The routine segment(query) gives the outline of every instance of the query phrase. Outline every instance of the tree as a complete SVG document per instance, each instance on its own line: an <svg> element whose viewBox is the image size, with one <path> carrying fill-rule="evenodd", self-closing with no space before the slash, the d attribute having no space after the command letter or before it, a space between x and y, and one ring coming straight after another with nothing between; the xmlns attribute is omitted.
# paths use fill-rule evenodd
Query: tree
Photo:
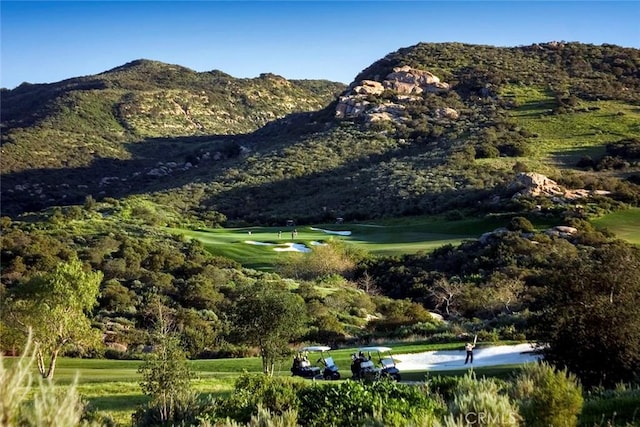
<svg viewBox="0 0 640 427"><path fill-rule="evenodd" d="M435 281L433 288L429 291L436 301L436 307L444 307L444 311L447 316L451 315L450 311L456 297L461 294L464 289L464 285L457 278L451 281L446 278L441 278Z"/></svg>
<svg viewBox="0 0 640 427"><path fill-rule="evenodd" d="M548 285L548 290L543 302L546 307L536 323L539 342L549 343L544 349L545 359L560 368L567 368L579 377L585 386L601 385L609 386L621 381L627 381L640 375L640 309L640 250L619 240L594 247L581 247L578 253L564 257L556 267L549 270L545 278Z"/></svg>
<svg viewBox="0 0 640 427"><path fill-rule="evenodd" d="M372 295L378 295L381 293L375 282L375 280L366 270L358 280L357 283L358 288L363 290L366 293Z"/></svg>
<svg viewBox="0 0 640 427"><path fill-rule="evenodd" d="M237 290L237 297L233 311L233 322L239 340L248 344L258 346L261 353L263 373L273 375L276 360L289 354L288 343L302 334L306 321L306 309L304 301L300 296L289 291L283 283L260 281L254 284L244 285Z"/></svg>
<svg viewBox="0 0 640 427"><path fill-rule="evenodd" d="M311 252L306 254L292 254L282 261L278 267L280 273L284 276L311 280L337 274L347 277L351 276L356 267L357 263L366 258L367 254L362 250L360 250L339 240L329 239L326 244L314 246Z"/></svg>
<svg viewBox="0 0 640 427"><path fill-rule="evenodd" d="M180 339L174 332L173 321L167 309L157 299L153 303L157 315L153 337L154 350L137 371L142 374L141 386L143 393L151 398L147 410L142 410L135 414L141 419L145 416L155 415L163 423L174 420L178 417L177 413L182 406L187 406L192 400L190 385L191 373L185 355L180 346Z"/></svg>
<svg viewBox="0 0 640 427"><path fill-rule="evenodd" d="M39 372L43 378L53 378L57 358L60 352L73 345L80 347L93 345L99 341L98 331L92 328L87 313L95 306L101 281L103 276L101 272L94 272L86 269L82 262L75 258L70 261L58 264L52 272L38 275L11 290L1 314L9 326L27 335L30 327L33 332L33 340L37 347L36 356ZM48 355L48 367L45 355Z"/></svg>

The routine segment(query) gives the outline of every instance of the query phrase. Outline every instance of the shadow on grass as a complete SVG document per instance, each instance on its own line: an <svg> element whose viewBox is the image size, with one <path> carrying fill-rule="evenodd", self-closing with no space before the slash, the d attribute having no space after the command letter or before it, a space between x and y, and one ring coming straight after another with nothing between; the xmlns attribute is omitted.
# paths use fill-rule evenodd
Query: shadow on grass
<svg viewBox="0 0 640 427"><path fill-rule="evenodd" d="M123 394L121 395L113 395L103 396L87 397L85 398L94 409L101 411L127 411L129 410L133 413L137 407L146 403L149 399L147 396L139 394Z"/></svg>

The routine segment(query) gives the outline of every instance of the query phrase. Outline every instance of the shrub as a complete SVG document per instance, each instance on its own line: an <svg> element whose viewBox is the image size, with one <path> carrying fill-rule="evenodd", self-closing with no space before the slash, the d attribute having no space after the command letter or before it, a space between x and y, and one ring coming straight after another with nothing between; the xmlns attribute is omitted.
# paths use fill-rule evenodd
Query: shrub
<svg viewBox="0 0 640 427"><path fill-rule="evenodd" d="M300 397L299 424L307 426L346 425L378 425L380 420L384 420L384 426L433 425L437 416L442 415L444 407L435 400L429 397L418 387L401 384L391 381L379 381L372 383L367 383L348 381L334 386L317 385L301 390Z"/></svg>
<svg viewBox="0 0 640 427"><path fill-rule="evenodd" d="M596 163L590 156L582 156L578 161L576 164L576 167L584 169L589 169L595 167Z"/></svg>
<svg viewBox="0 0 640 427"><path fill-rule="evenodd" d="M450 414L444 418L444 426L472 426L489 425L516 426L520 425L521 419L516 406L510 401L509 396L504 393L504 386L497 380L488 378L476 379L475 373L471 372L459 380L453 398L448 403Z"/></svg>
<svg viewBox="0 0 640 427"><path fill-rule="evenodd" d="M462 220L465 218L464 214L460 211L456 209L449 211L445 214L445 219L448 221L457 221Z"/></svg>
<svg viewBox="0 0 640 427"><path fill-rule="evenodd" d="M225 422L219 422L214 425L217 427L263 427L267 426L272 427L296 427L299 425L297 421L298 417L295 410L286 411L281 414L275 414L261 406L258 406L256 414L251 416L250 420L246 423L239 423L228 418ZM210 424L203 423L203 427L208 427Z"/></svg>
<svg viewBox="0 0 640 427"><path fill-rule="evenodd" d="M579 418L579 424L584 426L609 425L622 425L630 426L637 425L640 420L640 415L638 407L640 400L640 387L621 383L614 389L600 389L591 391L585 399L584 405Z"/></svg>
<svg viewBox="0 0 640 427"><path fill-rule="evenodd" d="M510 222L507 228L512 231L533 232L534 228L533 224L527 219L523 217L513 217Z"/></svg>
<svg viewBox="0 0 640 427"><path fill-rule="evenodd" d="M99 425L106 426L113 425L112 420L91 414L87 410L86 404L81 400L77 392L75 382L64 391L56 391L53 381L38 378L38 387L34 391L31 372L35 357L35 351L32 345L32 338L29 334L22 356L9 368L5 368L2 353L0 353L0 426L28 425L39 426L95 426Z"/></svg>
<svg viewBox="0 0 640 427"><path fill-rule="evenodd" d="M227 400L220 402L217 415L223 418L230 418L237 421L248 422L256 415L259 407L264 409L275 415L281 415L289 411L297 411L301 403L297 393L305 387L304 382L295 380L290 378L274 377L263 374L243 374L236 381L233 394Z"/></svg>
<svg viewBox="0 0 640 427"><path fill-rule="evenodd" d="M496 158L500 156L500 152L498 148L494 145L489 143L484 143L476 147L476 158Z"/></svg>
<svg viewBox="0 0 640 427"><path fill-rule="evenodd" d="M520 412L527 426L545 426L564 427L575 426L583 405L582 389L575 376L566 370L557 370L548 364L543 362L542 363L525 365L514 384L514 397L519 402Z"/></svg>
<svg viewBox="0 0 640 427"><path fill-rule="evenodd" d="M428 390L430 394L438 394L446 401L452 400L454 396L462 377L454 376L446 376L434 375L436 376L426 378L426 385Z"/></svg>
<svg viewBox="0 0 640 427"><path fill-rule="evenodd" d="M132 416L132 425L136 427L149 426L172 426L177 424L186 425L197 425L198 416L204 411L198 401L196 394L189 391L182 391L173 395L170 413L167 413L166 405L162 402L157 400L153 400L144 406L138 408Z"/></svg>

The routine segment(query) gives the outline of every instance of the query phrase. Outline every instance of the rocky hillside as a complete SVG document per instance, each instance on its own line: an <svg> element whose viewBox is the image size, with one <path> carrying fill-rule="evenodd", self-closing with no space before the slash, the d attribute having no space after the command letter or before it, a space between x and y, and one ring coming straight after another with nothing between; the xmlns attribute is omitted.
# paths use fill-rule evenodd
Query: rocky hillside
<svg viewBox="0 0 640 427"><path fill-rule="evenodd" d="M219 71L199 73L184 67L146 60L138 60L98 75L75 78L51 84L24 84L12 90L2 90L2 173L45 168L59 168L87 166L99 158L131 159L132 154L127 144L140 142L154 138L243 134L257 129L269 122L292 113L318 110L327 105L345 86L341 84L324 81L290 81L274 74L263 74L253 79L238 79Z"/></svg>
<svg viewBox="0 0 640 427"><path fill-rule="evenodd" d="M147 61L133 63L90 78L75 79L50 86L48 102L28 94L28 85L9 92L16 104L7 104L3 95L3 175L3 212L17 213L57 204L81 203L88 194L98 198L143 194L156 203L200 216L220 211L232 223L278 223L290 218L306 221L445 213L472 215L535 209L553 214L584 208L585 215L624 204L640 204L640 142L637 124L640 120L640 50L607 45L597 46L574 43L551 43L511 48L444 43L422 44L394 51L361 72L348 88L326 82L290 82L270 74L247 80L234 79L219 72L197 73L179 67ZM513 201L510 186L518 172L541 173L567 191L589 189L581 200L558 206L551 195L535 195ZM75 85L81 89L54 94L53 88Z"/></svg>

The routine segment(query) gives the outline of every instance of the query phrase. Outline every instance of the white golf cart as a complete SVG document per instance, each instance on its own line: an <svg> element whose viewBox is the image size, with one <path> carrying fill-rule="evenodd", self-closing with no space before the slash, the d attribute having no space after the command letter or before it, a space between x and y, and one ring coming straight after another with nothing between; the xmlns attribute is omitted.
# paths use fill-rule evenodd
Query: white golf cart
<svg viewBox="0 0 640 427"><path fill-rule="evenodd" d="M401 381L401 376L392 355L392 349L388 347L376 346L371 347L361 347L357 354L352 354L352 365L351 363L352 378L358 380L377 380L381 378L390 378L396 381Z"/></svg>
<svg viewBox="0 0 640 427"><path fill-rule="evenodd" d="M294 358L291 370L292 375L307 378L331 380L336 380L340 379L339 369L335 364L330 354L331 347L325 346L308 346L300 349ZM310 355L313 360L316 355L319 357L315 363L321 366L313 366L309 360Z"/></svg>

